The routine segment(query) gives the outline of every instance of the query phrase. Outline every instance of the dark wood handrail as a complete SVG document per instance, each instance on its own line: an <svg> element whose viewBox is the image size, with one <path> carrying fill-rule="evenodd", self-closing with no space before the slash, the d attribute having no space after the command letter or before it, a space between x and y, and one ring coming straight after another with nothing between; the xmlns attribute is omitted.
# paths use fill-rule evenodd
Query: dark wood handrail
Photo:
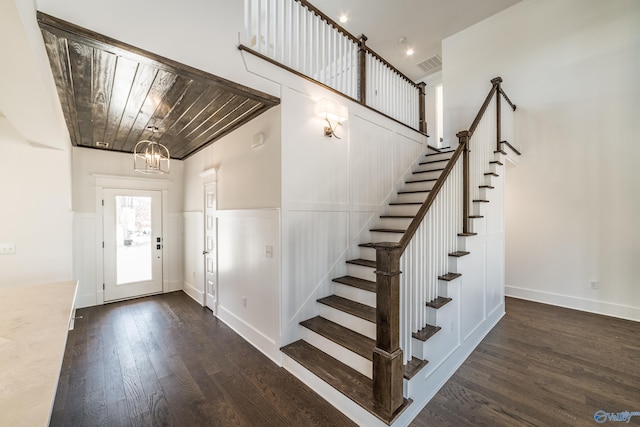
<svg viewBox="0 0 640 427"><path fill-rule="evenodd" d="M326 22L352 41L357 44L359 44L359 38L355 36L348 31L321 11L307 0L295 0Z"/></svg>
<svg viewBox="0 0 640 427"><path fill-rule="evenodd" d="M356 37L325 14L307 0L295 0L326 22L338 31L355 43L361 45L361 48L381 62L399 76L418 89L418 85L416 83L374 51L369 47L361 43L361 38L367 39L366 36Z"/></svg>
<svg viewBox="0 0 640 427"><path fill-rule="evenodd" d="M462 145L458 145L452 157L447 164L445 168L435 183L427 198L420 208L401 239L399 243L402 248L402 253L404 252L417 230L444 184L462 153L464 148Z"/></svg>
<svg viewBox="0 0 640 427"><path fill-rule="evenodd" d="M500 116L500 93L515 111L515 107L506 96L500 87L503 78L498 77L491 80L492 87L470 128L458 133L459 144L424 202L401 239L398 243L383 242L374 244L376 251L377 300L376 307L376 347L374 351L373 367L374 399L386 413L392 412L399 408L402 402L400 391L402 384L402 368L399 360L402 356L402 350L399 346L400 324L400 280L400 259L461 156L463 163L463 222L462 227L464 233L468 233L470 196L469 181L469 157L471 137L484 115L494 95L498 94L496 116L499 138Z"/></svg>
<svg viewBox="0 0 640 427"><path fill-rule="evenodd" d="M493 85L485 100L483 104L471 125L468 130L469 132L469 137L471 137L479 124L491 101L497 90L498 86L502 80L499 76L491 81Z"/></svg>
<svg viewBox="0 0 640 427"><path fill-rule="evenodd" d="M514 105L501 87L499 91L500 93L511 107L513 111L516 111L517 108L515 104Z"/></svg>

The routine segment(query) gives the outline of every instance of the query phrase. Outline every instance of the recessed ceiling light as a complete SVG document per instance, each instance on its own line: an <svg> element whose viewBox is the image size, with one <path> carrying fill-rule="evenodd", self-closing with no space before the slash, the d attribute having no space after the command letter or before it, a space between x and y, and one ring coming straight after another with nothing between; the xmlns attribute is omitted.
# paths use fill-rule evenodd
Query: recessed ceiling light
<svg viewBox="0 0 640 427"><path fill-rule="evenodd" d="M408 56L412 56L414 54L414 50L412 48L408 48L406 51L406 55Z"/></svg>
<svg viewBox="0 0 640 427"><path fill-rule="evenodd" d="M343 14L339 18L340 23L346 23L348 20L348 16Z"/></svg>

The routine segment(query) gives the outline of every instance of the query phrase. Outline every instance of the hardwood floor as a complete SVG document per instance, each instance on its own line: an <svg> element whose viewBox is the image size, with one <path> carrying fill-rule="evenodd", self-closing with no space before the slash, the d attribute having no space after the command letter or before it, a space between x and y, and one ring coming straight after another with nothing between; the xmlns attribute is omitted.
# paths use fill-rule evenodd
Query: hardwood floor
<svg viewBox="0 0 640 427"><path fill-rule="evenodd" d="M278 367L225 325L181 292L78 310L75 330L70 332L50 426L327 426L354 426L351 421L286 371Z"/></svg>
<svg viewBox="0 0 640 427"><path fill-rule="evenodd" d="M640 412L640 323L611 318L507 297L506 306L507 314L410 425L415 426L595 426L594 413L599 410L614 413L625 411ZM630 425L640 425L640 416L632 417ZM628 424L607 421L604 425Z"/></svg>
<svg viewBox="0 0 640 427"><path fill-rule="evenodd" d="M205 426L331 426L354 425L349 420L283 369L279 368L240 337L181 292L78 310L75 330L70 332L51 422L51 426ZM413 422L412 426L595 426L594 414L598 409L609 412L640 411L640 324L514 299L507 299L507 314ZM640 425L639 416L631 419L631 425Z"/></svg>

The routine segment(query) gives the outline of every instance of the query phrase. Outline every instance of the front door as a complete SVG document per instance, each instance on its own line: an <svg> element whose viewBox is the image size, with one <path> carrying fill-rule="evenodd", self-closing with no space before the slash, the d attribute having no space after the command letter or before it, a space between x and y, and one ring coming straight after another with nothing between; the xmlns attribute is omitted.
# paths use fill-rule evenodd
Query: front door
<svg viewBox="0 0 640 427"><path fill-rule="evenodd" d="M162 292L162 197L160 191L112 189L104 189L103 211L104 267L104 301L112 301Z"/></svg>
<svg viewBox="0 0 640 427"><path fill-rule="evenodd" d="M207 184L205 187L205 249L204 253L205 257L205 292L206 306L212 310L214 315L216 314L217 294L217 243L216 184Z"/></svg>

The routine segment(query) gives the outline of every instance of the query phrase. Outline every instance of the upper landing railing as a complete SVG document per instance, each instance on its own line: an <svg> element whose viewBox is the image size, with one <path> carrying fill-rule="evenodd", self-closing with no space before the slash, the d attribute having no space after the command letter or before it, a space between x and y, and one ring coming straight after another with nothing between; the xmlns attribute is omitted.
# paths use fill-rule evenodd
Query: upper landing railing
<svg viewBox="0 0 640 427"><path fill-rule="evenodd" d="M425 134L427 130L424 105L425 83L415 83L373 51L366 45L367 37L363 35L359 37L354 36L307 1L303 0L245 0L244 43L239 47L305 78L310 79L357 102L381 113L394 120Z"/></svg>

